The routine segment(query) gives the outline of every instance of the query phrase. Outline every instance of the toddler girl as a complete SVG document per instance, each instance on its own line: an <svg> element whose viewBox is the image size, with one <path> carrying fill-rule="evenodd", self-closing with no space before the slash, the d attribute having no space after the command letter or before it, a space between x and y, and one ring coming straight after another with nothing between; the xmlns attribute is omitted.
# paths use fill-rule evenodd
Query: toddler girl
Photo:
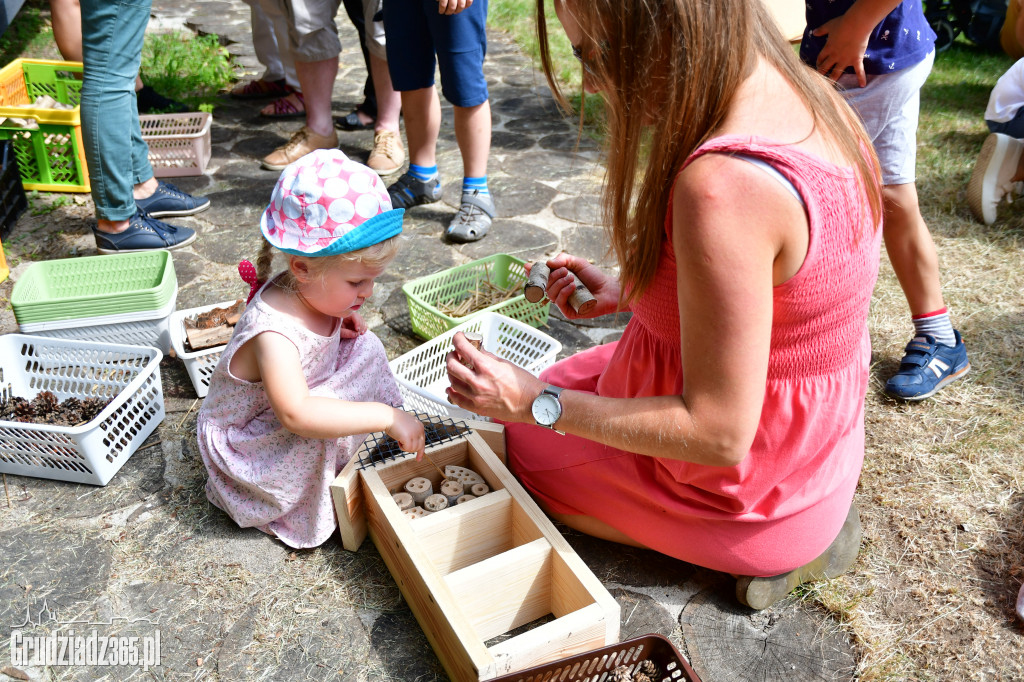
<svg viewBox="0 0 1024 682"><path fill-rule="evenodd" d="M372 292L374 281L396 255L404 210L394 209L381 180L374 172L334 149L309 153L284 169L260 224L264 238L253 293L211 379L209 393L200 412L197 427L200 452L209 474L207 497L243 527L255 527L298 549L321 545L336 528L329 486L369 432L386 431L405 449L423 456L424 428L416 418L396 408L402 401L380 340L368 331L357 311ZM268 279L274 247L287 256L288 269Z"/></svg>

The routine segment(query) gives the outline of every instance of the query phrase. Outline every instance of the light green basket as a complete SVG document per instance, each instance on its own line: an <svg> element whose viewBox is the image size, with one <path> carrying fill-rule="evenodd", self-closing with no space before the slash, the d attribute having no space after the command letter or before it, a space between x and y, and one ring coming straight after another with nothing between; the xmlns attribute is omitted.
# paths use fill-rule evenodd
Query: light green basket
<svg viewBox="0 0 1024 682"><path fill-rule="evenodd" d="M11 304L19 324L23 324L144 312L162 309L172 299L178 287L172 259L168 251L145 252L86 257L39 262L31 265L17 281L12 291Z"/></svg>
<svg viewBox="0 0 1024 682"><path fill-rule="evenodd" d="M520 294L506 301L473 311L463 317L453 317L441 311L438 306L447 302L459 303L487 281L500 288L523 287L527 278L525 262L506 254L496 254L485 258L418 279L403 285L402 289L407 298L412 329L417 335L429 340L484 312L498 313L535 327L547 324L550 306L549 300L539 304L530 303Z"/></svg>

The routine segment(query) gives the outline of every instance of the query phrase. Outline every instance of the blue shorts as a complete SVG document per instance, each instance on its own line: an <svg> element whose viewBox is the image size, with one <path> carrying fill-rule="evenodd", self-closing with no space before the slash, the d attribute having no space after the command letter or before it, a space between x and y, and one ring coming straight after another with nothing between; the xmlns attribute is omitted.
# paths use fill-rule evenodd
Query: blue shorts
<svg viewBox="0 0 1024 682"><path fill-rule="evenodd" d="M487 0L475 0L471 6L456 15L439 15L437 0L384 0L384 17L389 71L394 89L400 92L426 88L434 86L435 60L440 69L443 96L455 107L474 107L488 100L488 89L483 73L483 63L486 52L486 34Z"/></svg>

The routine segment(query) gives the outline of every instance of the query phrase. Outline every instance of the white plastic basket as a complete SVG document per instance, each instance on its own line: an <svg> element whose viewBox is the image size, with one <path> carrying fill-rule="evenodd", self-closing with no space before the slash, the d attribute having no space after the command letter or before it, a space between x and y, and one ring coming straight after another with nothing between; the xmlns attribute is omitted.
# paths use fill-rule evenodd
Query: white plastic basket
<svg viewBox="0 0 1024 682"><path fill-rule="evenodd" d="M509 361L536 375L553 364L562 346L556 339L526 324L500 314L485 312L457 326L393 360L389 364L396 377L407 410L458 418L482 418L447 402L445 391L450 385L445 364L445 356L453 349L452 338L458 332L474 331L483 336L483 349Z"/></svg>
<svg viewBox="0 0 1024 682"><path fill-rule="evenodd" d="M155 346L165 353L171 348L170 317L176 305L177 285L168 303L158 310L84 318L76 318L19 325L19 331L23 333L52 338L85 340L98 342L145 346Z"/></svg>
<svg viewBox="0 0 1024 682"><path fill-rule="evenodd" d="M163 420L165 413L159 368L162 353L156 348L48 338L30 335L9 334L0 337L0 397L7 399L13 396L31 399L43 391L51 391L60 401L71 397L112 399L102 412L86 424L70 427L0 421L0 472L104 486Z"/></svg>
<svg viewBox="0 0 1024 682"><path fill-rule="evenodd" d="M217 346L192 352L186 351L184 343L186 338L184 326L184 320L206 312L215 308L222 308L234 305L237 301L227 301L214 304L177 311L170 316L170 335L171 345L177 357L182 360L196 392L197 396L201 398L207 395L211 378L226 345Z"/></svg>

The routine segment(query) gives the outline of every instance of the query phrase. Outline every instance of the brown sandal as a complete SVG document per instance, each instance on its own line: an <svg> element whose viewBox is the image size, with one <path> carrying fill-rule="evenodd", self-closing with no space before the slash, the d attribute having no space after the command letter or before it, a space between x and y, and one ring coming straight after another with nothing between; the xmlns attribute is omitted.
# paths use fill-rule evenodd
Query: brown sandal
<svg viewBox="0 0 1024 682"><path fill-rule="evenodd" d="M271 103L272 111L269 113L263 110L260 111L260 116L267 118L277 119L296 118L304 117L306 113L303 95L298 91L294 91L287 96L276 100ZM290 99L293 95L299 102L298 108Z"/></svg>
<svg viewBox="0 0 1024 682"><path fill-rule="evenodd" d="M241 100L260 99L274 97L284 97L296 91L282 79L272 81L268 81L260 79L251 81L232 89L229 93L230 97Z"/></svg>

